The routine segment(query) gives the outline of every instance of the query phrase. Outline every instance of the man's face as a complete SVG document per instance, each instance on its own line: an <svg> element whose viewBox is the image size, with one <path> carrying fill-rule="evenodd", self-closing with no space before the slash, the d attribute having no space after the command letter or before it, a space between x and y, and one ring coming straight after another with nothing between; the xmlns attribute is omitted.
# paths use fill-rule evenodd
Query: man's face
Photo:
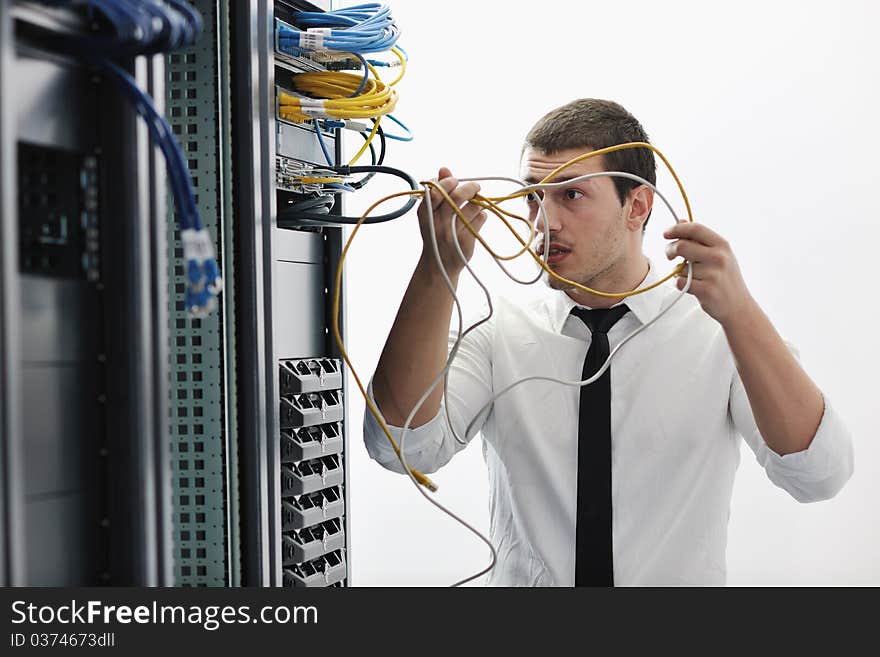
<svg viewBox="0 0 880 657"><path fill-rule="evenodd" d="M621 206L612 177L599 177L538 192L542 197L549 233L551 251L546 263L551 270L563 277L587 286L605 276L626 258L627 232L625 213L628 203ZM570 149L551 154L527 146L521 160L520 177L531 184L539 182L560 165L593 149ZM559 182L586 174L605 170L601 156L579 162L567 168L549 182ZM539 215L539 205L534 195L527 198L530 220L536 223L537 235L535 249L543 258L544 222ZM546 283L555 290L572 287L547 276Z"/></svg>

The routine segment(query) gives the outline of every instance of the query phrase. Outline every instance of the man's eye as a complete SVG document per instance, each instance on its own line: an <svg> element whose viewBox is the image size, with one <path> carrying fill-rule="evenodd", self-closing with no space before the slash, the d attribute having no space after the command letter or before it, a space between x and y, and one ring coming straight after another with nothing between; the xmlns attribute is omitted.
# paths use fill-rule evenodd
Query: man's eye
<svg viewBox="0 0 880 657"><path fill-rule="evenodd" d="M538 196L536 192L529 192L525 197L526 203L530 204L537 203L538 199Z"/></svg>
<svg viewBox="0 0 880 657"><path fill-rule="evenodd" d="M577 200L583 197L585 195L580 190L574 189L566 189L565 192L565 197L569 200Z"/></svg>

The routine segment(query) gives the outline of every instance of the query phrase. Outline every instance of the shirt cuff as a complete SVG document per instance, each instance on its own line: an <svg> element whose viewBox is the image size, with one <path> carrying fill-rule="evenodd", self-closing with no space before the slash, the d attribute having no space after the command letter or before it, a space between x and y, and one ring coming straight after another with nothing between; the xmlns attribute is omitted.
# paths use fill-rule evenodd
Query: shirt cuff
<svg viewBox="0 0 880 657"><path fill-rule="evenodd" d="M442 441L442 407L435 417L423 425L407 430L402 448L409 466L424 471L432 471L430 464L426 462L426 456L437 452L438 443ZM405 471L387 436L374 415L367 406L364 413L363 434L364 442L369 456L385 468L403 474ZM403 429L385 422L395 441L400 448ZM367 395L374 406L378 409L373 393L372 378L367 387Z"/></svg>
<svg viewBox="0 0 880 657"><path fill-rule="evenodd" d="M800 502L811 502L829 499L837 494L852 474L854 467L854 456L851 435L823 392L824 410L822 418L810 445L804 450L780 456L762 441L759 460L773 482L790 492Z"/></svg>

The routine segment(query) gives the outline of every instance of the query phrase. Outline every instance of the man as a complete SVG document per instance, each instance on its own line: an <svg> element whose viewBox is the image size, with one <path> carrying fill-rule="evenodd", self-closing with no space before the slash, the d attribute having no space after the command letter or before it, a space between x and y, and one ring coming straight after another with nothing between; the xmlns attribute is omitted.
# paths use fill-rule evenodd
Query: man
<svg viewBox="0 0 880 657"><path fill-rule="evenodd" d="M491 539L499 558L487 581L494 585L723 585L730 500L742 435L773 482L804 503L832 498L852 475L852 441L839 416L802 368L747 289L730 246L706 225L684 222L665 229L668 259L683 257L693 264L693 280L686 296L618 351L607 372L593 384L579 388L545 381L526 382L495 401L484 422L473 427L468 440L480 429L490 480ZM439 385L415 416L404 445L409 465L433 473L462 448L448 429L443 404L460 436L485 403L513 381L538 375L570 381L592 376L614 346L665 309L679 292L670 283L623 299L593 295L548 277L549 296L524 308L500 301L491 320L466 337L450 371L447 400ZM602 292L626 292L655 283L662 275L642 252L643 232L654 202L652 189L624 178L600 177L542 192L550 239L549 267L560 276ZM388 424L398 428L444 365L453 336L447 336L453 302L428 245L417 264L369 388ZM577 155L616 144L648 140L641 124L618 103L583 98L546 114L527 135L521 159L522 178L534 183ZM655 182L655 162L649 149L628 149L581 161L560 174L556 181L598 171L625 171ZM464 267L451 242L451 211L435 191L431 197L441 257L454 285ZM474 183L461 184L443 167L438 180L477 228L487 220L480 207L469 202L480 188ZM389 470L404 471L375 419L367 412L363 435L370 455ZM458 222L458 239L467 258L473 253L474 237ZM418 209L423 241L429 245L426 208ZM534 197L528 203L540 235L544 229ZM676 281L680 291L685 285L685 269Z"/></svg>

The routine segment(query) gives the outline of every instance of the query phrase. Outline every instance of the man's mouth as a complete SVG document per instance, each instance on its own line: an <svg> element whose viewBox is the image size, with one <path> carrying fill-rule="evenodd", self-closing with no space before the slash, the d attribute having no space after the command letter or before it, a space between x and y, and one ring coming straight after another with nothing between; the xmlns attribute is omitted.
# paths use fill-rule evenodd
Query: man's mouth
<svg viewBox="0 0 880 657"><path fill-rule="evenodd" d="M547 265L553 265L559 263L569 255L572 250L560 244L552 243L549 246L549 252L546 261ZM536 246L535 250L543 259L544 249L544 245L540 243Z"/></svg>

